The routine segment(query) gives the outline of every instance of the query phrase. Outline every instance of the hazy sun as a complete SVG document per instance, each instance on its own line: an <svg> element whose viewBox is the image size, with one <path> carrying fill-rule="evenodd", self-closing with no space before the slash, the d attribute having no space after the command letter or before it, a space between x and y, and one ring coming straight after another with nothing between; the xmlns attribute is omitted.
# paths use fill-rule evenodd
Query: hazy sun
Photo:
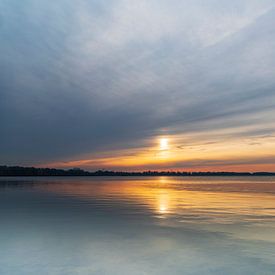
<svg viewBox="0 0 275 275"><path fill-rule="evenodd" d="M169 140L166 138L161 138L159 142L160 150L168 150L169 146Z"/></svg>

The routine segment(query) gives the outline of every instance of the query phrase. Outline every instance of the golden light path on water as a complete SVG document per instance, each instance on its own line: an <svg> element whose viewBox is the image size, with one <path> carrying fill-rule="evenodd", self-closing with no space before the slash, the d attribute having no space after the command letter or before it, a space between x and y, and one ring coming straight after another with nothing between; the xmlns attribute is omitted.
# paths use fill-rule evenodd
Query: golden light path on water
<svg viewBox="0 0 275 275"><path fill-rule="evenodd" d="M264 274L273 275L275 271L275 177L253 177L61 177L17 178L3 179L0 195L0 213L1 217L0 238L1 247L0 254L0 273L7 274L102 274L131 274L136 275L145 274L160 275L173 274L177 275L186 274L194 275L203 274Z"/></svg>
<svg viewBox="0 0 275 275"><path fill-rule="evenodd" d="M102 207L107 207L116 202L125 207L130 206L135 206L135 211L148 212L152 217L157 219L166 226L180 227L182 226L193 225L205 227L211 227L213 231L220 227L224 231L228 231L232 233L237 233L238 227L234 228L235 224L257 224L265 230L261 237L275 242L275 236L272 232L275 227L275 178L259 178L245 177L237 178L233 177L195 178L179 178L158 177L154 178L123 178L79 179L78 183L68 181L63 183L38 186L42 189L87 201L92 200L96 200L101 202ZM257 238L258 233L247 230L245 235L243 231L239 231L243 238ZM268 229L264 229L264 224L268 224Z"/></svg>

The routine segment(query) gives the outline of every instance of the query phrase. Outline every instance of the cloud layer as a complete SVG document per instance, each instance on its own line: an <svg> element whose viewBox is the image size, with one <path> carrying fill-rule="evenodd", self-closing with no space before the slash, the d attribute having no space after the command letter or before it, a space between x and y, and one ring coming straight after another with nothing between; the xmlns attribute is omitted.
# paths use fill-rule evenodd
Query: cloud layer
<svg viewBox="0 0 275 275"><path fill-rule="evenodd" d="M47 2L40 0L2 0L0 4L0 120L1 126L0 161L9 164L39 165L45 163L92 158L101 154L116 155L113 150L133 150L150 147L155 138L162 135L174 136L180 152L186 147L196 144L226 139L231 141L249 138L250 142L259 142L265 136L274 136L275 73L275 3L269 0L259 1L243 0L239 1L211 0L203 1L155 0L134 2L129 0L109 1L90 0ZM273 156L260 156L270 160ZM252 160L258 160L256 154Z"/></svg>

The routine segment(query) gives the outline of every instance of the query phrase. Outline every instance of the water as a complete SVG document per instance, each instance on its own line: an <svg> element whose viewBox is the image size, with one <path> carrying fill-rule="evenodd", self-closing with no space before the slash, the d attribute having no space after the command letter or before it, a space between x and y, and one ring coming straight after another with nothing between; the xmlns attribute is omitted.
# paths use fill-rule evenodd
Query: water
<svg viewBox="0 0 275 275"><path fill-rule="evenodd" d="M175 178L163 177L133 178L129 177L97 178L0 178L0 275L86 274L138 275L145 274L155 275L170 274L275 274L275 177L233 177Z"/></svg>

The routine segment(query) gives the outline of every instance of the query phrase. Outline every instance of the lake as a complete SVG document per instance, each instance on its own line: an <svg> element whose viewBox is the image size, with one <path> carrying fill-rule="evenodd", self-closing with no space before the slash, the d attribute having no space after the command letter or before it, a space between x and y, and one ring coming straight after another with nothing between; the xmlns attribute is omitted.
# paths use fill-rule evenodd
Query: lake
<svg viewBox="0 0 275 275"><path fill-rule="evenodd" d="M0 178L0 274L7 275L97 274L126 275L198 274L202 275L213 274L275 274L275 177L60 177L20 177Z"/></svg>

